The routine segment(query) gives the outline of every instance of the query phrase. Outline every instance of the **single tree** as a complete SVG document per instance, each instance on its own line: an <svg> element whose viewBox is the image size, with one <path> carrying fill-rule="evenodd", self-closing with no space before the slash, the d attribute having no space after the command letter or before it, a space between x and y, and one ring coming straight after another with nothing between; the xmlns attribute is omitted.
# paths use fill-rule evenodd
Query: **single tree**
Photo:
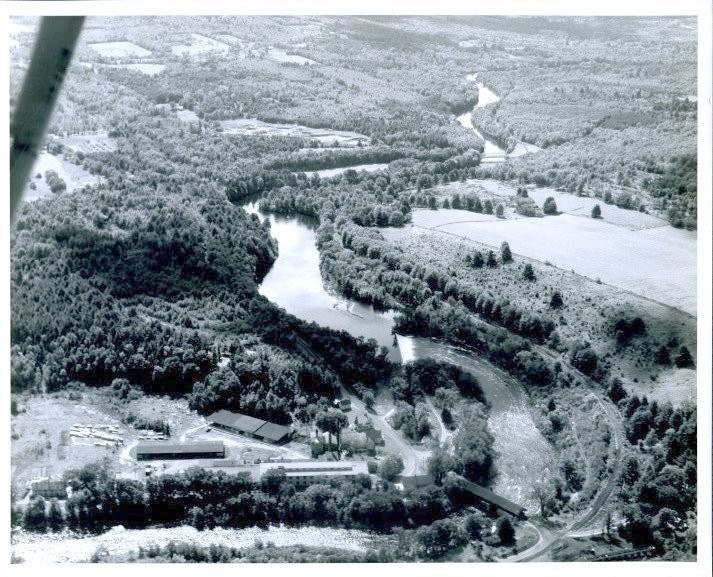
<svg viewBox="0 0 713 577"><path fill-rule="evenodd" d="M493 205L491 200L487 198L484 202L484 213L487 214L493 214Z"/></svg>
<svg viewBox="0 0 713 577"><path fill-rule="evenodd" d="M555 201L553 197L548 197L545 201L543 205L543 210L544 214L553 215L557 215L557 206Z"/></svg>
<svg viewBox="0 0 713 577"><path fill-rule="evenodd" d="M504 241L501 245L501 259L504 264L512 261L512 254L508 243Z"/></svg>
<svg viewBox="0 0 713 577"><path fill-rule="evenodd" d="M678 354L675 360L675 363L678 368L691 368L695 366L694 361L690 352L685 346L681 346Z"/></svg>
<svg viewBox="0 0 713 577"><path fill-rule="evenodd" d="M498 519L496 524L496 528L498 536L502 545L507 546L514 544L515 535L515 531L511 521L506 517L502 517Z"/></svg>
<svg viewBox="0 0 713 577"><path fill-rule="evenodd" d="M456 468L457 464L454 458L444 449L438 446L432 453L427 462L427 471L433 478L436 484L441 484L446 474Z"/></svg>
<svg viewBox="0 0 713 577"><path fill-rule="evenodd" d="M591 218L596 219L601 218L601 209L599 204L596 204L592 209L591 214Z"/></svg>
<svg viewBox="0 0 713 577"><path fill-rule="evenodd" d="M551 299L550 304L550 308L557 309L561 308L563 305L563 300L560 292L559 291L555 291L552 296Z"/></svg>
<svg viewBox="0 0 713 577"><path fill-rule="evenodd" d="M65 522L63 514L57 499L53 498L50 502L49 513L48 511L47 519L48 525L52 532L58 532L62 530L64 526Z"/></svg>
<svg viewBox="0 0 713 577"><path fill-rule="evenodd" d="M375 397L372 391L368 390L363 394L364 395L362 399L365 405L368 410L372 410L375 402Z"/></svg>
<svg viewBox="0 0 713 577"><path fill-rule="evenodd" d="M482 252L478 251L476 251L473 256L472 259L472 266L475 268L482 268L485 262Z"/></svg>
<svg viewBox="0 0 713 577"><path fill-rule="evenodd" d="M387 455L381 462L379 465L379 473L386 481L393 482L396 478L404 469L404 463L400 456L396 455Z"/></svg>
<svg viewBox="0 0 713 577"><path fill-rule="evenodd" d="M47 529L47 521L45 500L41 496L34 499L27 505L23 518L23 528L27 531L44 533Z"/></svg>
<svg viewBox="0 0 713 577"><path fill-rule="evenodd" d="M528 263L524 266L523 276L526 280L533 281L536 279L534 272L532 265Z"/></svg>
<svg viewBox="0 0 713 577"><path fill-rule="evenodd" d="M499 218L503 218L504 216L504 208L502 204L498 203L495 210L495 215Z"/></svg>
<svg viewBox="0 0 713 577"><path fill-rule="evenodd" d="M329 446L331 447L331 440L333 433L336 437L337 441L337 451L341 451L341 432L348 424L348 420L346 416L343 412L331 409L330 410L319 413L316 418L316 424L319 429L328 433Z"/></svg>
<svg viewBox="0 0 713 577"><path fill-rule="evenodd" d="M497 261L494 253L491 249L488 253L486 263L488 267L493 268L497 266Z"/></svg>
<svg viewBox="0 0 713 577"><path fill-rule="evenodd" d="M668 348L663 344L658 350L656 354L656 363L667 366L670 365L671 360L670 357L670 352Z"/></svg>

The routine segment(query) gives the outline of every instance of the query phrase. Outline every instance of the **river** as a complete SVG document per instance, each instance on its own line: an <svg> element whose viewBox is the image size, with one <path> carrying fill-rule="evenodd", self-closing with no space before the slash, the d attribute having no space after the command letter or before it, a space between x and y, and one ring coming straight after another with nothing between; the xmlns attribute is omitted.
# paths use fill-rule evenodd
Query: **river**
<svg viewBox="0 0 713 577"><path fill-rule="evenodd" d="M485 137L472 123L472 112L467 112L457 118L458 122L463 126L473 131L485 143L481 163L500 163L505 161L507 157L506 151L500 147L492 140ZM477 81L477 73L466 76L466 81L475 82L478 89L478 102L475 108L483 108L500 100L496 94L482 83Z"/></svg>
<svg viewBox="0 0 713 577"><path fill-rule="evenodd" d="M476 375L491 406L489 428L495 439L497 478L494 484L495 491L528 508L531 513L537 509L537 504L531 495L534 482L553 467L554 455L551 447L537 429L527 406L527 397L517 381L478 356L441 342L398 334L394 345L394 311L380 312L367 305L336 295L325 286L319 268L319 255L316 245L316 222L302 218L288 218L261 213L255 201L242 206L246 211L270 222L271 233L278 243L279 255L259 288L259 293L298 318L339 330L345 330L354 336L374 339L389 350L391 360L404 362L425 358L431 358L452 363Z"/></svg>
<svg viewBox="0 0 713 577"><path fill-rule="evenodd" d="M535 145L524 142L518 142L513 149L508 153L503 149L497 145L495 141L484 136L482 132L472 123L472 112L467 112L458 117L457 120L462 126L473 131L478 137L484 141L484 150L481 159L481 164L494 163L500 163L505 162L508 158L521 156L527 154L539 152L541 149ZM501 99L490 89L481 82L477 82L477 73L466 76L466 80L470 82L475 82L478 90L478 102L475 108L482 108L497 102Z"/></svg>

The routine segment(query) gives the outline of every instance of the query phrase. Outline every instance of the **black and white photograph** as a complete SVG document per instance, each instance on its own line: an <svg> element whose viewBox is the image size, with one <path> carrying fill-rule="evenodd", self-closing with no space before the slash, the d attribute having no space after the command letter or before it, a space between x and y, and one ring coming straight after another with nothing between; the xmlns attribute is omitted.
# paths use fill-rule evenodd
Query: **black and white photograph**
<svg viewBox="0 0 713 577"><path fill-rule="evenodd" d="M3 9L9 138L9 208L5 213L5 351L9 403L6 488L9 505L5 560L13 569L50 564L257 564L374 564L375 572L408 572L406 564L449 563L449 571L486 574L496 564L510 564L510 575L562 570L572 562L594 574L709 575L711 552L711 164L711 3L695 1L616 9L568 13L524 2L486 5L325 4L193 3L179 11L159 2L12 2Z"/></svg>

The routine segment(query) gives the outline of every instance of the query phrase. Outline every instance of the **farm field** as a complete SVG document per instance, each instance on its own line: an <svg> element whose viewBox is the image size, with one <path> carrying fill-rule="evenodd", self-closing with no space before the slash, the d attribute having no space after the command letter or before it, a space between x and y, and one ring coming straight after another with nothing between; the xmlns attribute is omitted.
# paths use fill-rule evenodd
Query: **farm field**
<svg viewBox="0 0 713 577"><path fill-rule="evenodd" d="M361 142L367 143L370 137L354 132L314 128L293 124L285 124L269 123L254 119L235 119L220 122L224 132L228 134L251 135L258 134L270 136L274 135L299 137L312 139L324 144L332 144L336 143L340 146L356 146Z"/></svg>
<svg viewBox="0 0 713 577"><path fill-rule="evenodd" d="M87 154L98 152L110 152L116 150L116 142L105 132L98 132L86 134L74 134L59 138L59 141L65 146L73 150Z"/></svg>
<svg viewBox="0 0 713 577"><path fill-rule="evenodd" d="M304 171L308 174L316 173L321 178L327 178L340 175L349 170L371 172L382 170L388 170L388 164L367 164L363 165L351 166L315 171Z"/></svg>
<svg viewBox="0 0 713 577"><path fill-rule="evenodd" d="M147 75L152 76L159 74L165 70L165 65L161 64L143 63L131 63L129 64L108 65L109 68L119 68L132 70L140 72Z"/></svg>
<svg viewBox="0 0 713 577"><path fill-rule="evenodd" d="M269 58L278 62L302 65L308 65L319 64L315 61L295 54L289 54L284 51L274 48L269 48L268 55Z"/></svg>
<svg viewBox="0 0 713 577"><path fill-rule="evenodd" d="M88 46L98 53L100 56L110 58L133 57L148 57L152 52L131 42L122 41L120 42L104 42L88 44Z"/></svg>
<svg viewBox="0 0 713 577"><path fill-rule="evenodd" d="M215 51L220 51L227 52L231 47L227 44L196 33L191 33L191 43L188 45L171 46L172 53L179 56L185 54L192 56L200 55Z"/></svg>
<svg viewBox="0 0 713 577"><path fill-rule="evenodd" d="M431 229L498 248L506 240L514 253L543 262L548 262L561 269L570 270L594 280L599 279L603 282L682 310L696 316L696 233L668 227L631 231L604 221L580 218L569 214L541 218L522 218L514 220L500 220L488 222L456 222L462 215L451 216L450 210L439 210L443 224L430 224Z"/></svg>
<svg viewBox="0 0 713 577"><path fill-rule="evenodd" d="M67 188L67 193L87 185L92 185L99 182L100 177L89 173L81 166L76 165L64 159L60 156L56 156L51 154L46 151L42 151L39 155L32 172L33 176L39 173L43 176L40 178L32 178L31 182L35 182L36 190L29 189L29 182L23 197L25 201L30 202L53 195L44 177L46 171L50 170L54 170L61 179L65 181Z"/></svg>

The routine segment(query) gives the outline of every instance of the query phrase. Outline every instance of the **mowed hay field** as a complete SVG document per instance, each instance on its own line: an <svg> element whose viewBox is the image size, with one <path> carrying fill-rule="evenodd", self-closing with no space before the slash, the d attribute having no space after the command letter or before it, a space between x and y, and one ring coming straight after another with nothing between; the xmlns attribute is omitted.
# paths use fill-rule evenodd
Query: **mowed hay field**
<svg viewBox="0 0 713 577"><path fill-rule="evenodd" d="M433 224L434 214L429 215L431 229L498 248L507 240L513 253L534 259L617 287L696 315L696 233L672 228L668 226L633 231L604 221L564 214L542 218L525 218L484 222L457 222L461 216L450 214L450 210L438 210L444 225ZM414 214L414 224L418 226L418 217ZM482 217L474 214L474 220Z"/></svg>

